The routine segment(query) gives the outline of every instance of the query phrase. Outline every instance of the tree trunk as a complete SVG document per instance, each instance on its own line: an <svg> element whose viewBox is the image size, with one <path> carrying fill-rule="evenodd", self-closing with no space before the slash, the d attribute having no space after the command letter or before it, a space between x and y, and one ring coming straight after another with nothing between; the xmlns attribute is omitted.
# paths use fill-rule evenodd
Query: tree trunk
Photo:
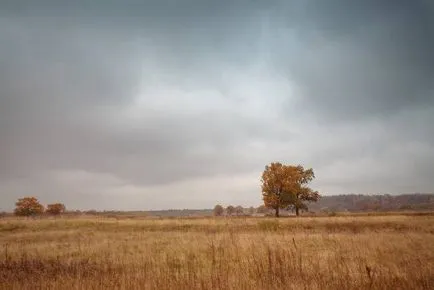
<svg viewBox="0 0 434 290"><path fill-rule="evenodd" d="M278 207L276 208L275 209L275 217L279 217L279 207Z"/></svg>
<svg viewBox="0 0 434 290"><path fill-rule="evenodd" d="M296 216L299 216L299 207L297 206L295 206L296 214Z"/></svg>

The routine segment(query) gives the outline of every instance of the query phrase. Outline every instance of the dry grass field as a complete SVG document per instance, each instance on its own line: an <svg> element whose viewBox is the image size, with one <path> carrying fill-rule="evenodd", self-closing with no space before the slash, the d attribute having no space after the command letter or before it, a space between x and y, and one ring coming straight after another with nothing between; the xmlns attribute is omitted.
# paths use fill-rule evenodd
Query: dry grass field
<svg viewBox="0 0 434 290"><path fill-rule="evenodd" d="M387 215L381 216L313 217L293 218L214 218L192 219L123 219L88 217L84 218L32 219L5 218L0 220L0 289L271 289L434 289L434 216Z"/></svg>

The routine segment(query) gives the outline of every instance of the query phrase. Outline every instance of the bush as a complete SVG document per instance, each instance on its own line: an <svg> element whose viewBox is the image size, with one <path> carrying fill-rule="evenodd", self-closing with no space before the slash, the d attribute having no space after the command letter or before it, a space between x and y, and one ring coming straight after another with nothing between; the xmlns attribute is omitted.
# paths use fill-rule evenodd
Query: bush
<svg viewBox="0 0 434 290"><path fill-rule="evenodd" d="M14 211L15 215L20 216L34 216L42 214L44 212L44 208L42 204L40 204L37 198L33 197L23 197L25 198L20 198L16 203L16 208Z"/></svg>
<svg viewBox="0 0 434 290"><path fill-rule="evenodd" d="M65 212L66 209L64 204L58 203L54 203L56 204L51 204L47 205L47 208L46 213L47 213L51 215L59 215Z"/></svg>

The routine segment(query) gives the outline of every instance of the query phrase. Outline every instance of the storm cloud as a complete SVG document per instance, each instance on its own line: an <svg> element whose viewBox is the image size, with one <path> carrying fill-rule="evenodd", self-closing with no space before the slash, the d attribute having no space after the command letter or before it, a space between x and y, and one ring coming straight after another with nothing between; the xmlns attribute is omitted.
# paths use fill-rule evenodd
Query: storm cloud
<svg viewBox="0 0 434 290"><path fill-rule="evenodd" d="M319 1L189 1L75 1L67 4L60 1L5 1L0 6L0 210L11 209L16 198L25 195L35 195L45 202L63 201L72 208L120 209L193 208L212 207L215 203L257 205L261 202L259 179L264 166L271 161L298 163L314 168L317 176L314 186L324 194L433 192L434 150L434 7L430 1Z"/></svg>

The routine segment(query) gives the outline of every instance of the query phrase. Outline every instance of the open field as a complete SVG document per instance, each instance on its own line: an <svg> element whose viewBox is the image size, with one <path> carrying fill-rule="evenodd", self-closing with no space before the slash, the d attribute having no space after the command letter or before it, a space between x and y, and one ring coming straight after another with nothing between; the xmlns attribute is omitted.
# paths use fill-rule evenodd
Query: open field
<svg viewBox="0 0 434 290"><path fill-rule="evenodd" d="M0 289L7 289L434 289L434 215L389 215L381 216L311 217L295 218L219 218L187 219L123 219L88 217L83 218L33 219L0 218Z"/></svg>

